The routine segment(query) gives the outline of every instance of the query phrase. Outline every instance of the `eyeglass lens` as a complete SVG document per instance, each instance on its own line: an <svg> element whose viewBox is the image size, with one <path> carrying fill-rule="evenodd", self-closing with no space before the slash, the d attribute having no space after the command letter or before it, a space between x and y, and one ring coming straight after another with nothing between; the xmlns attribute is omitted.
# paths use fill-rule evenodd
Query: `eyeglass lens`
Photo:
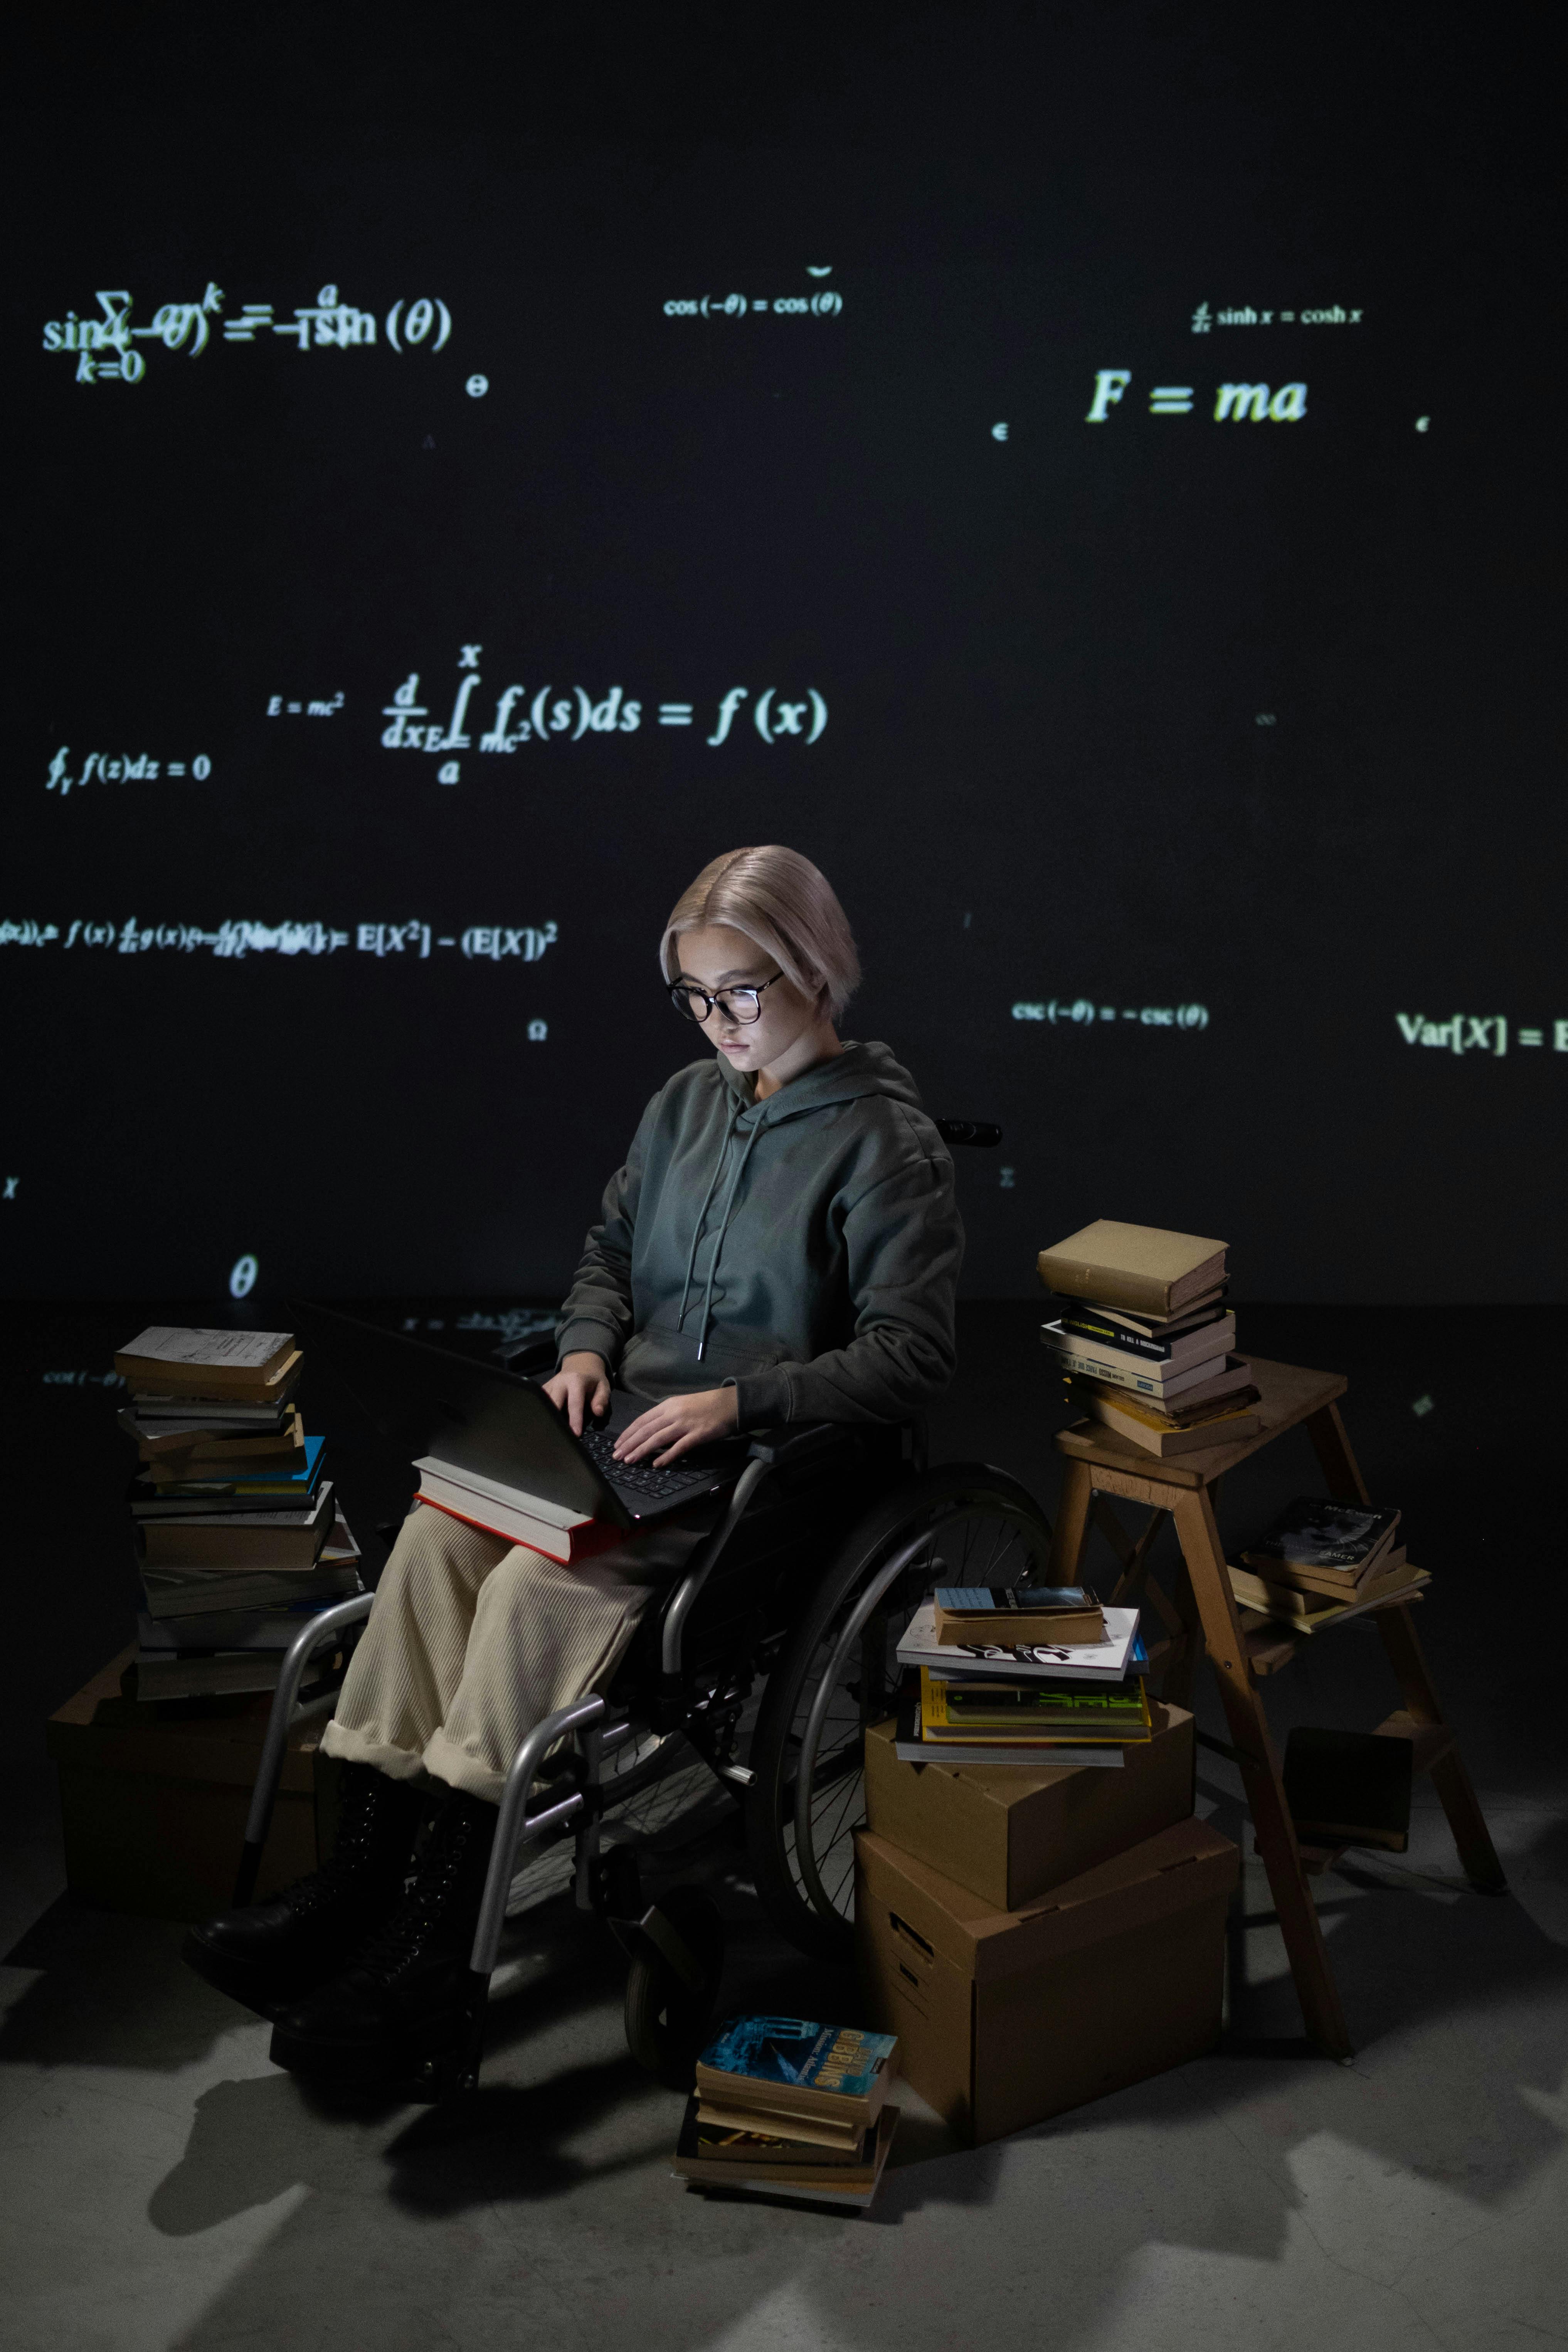
<svg viewBox="0 0 1568 2352"><path fill-rule="evenodd" d="M760 992L754 988L725 989L712 995L690 986L675 986L670 992L678 1009L695 1023L703 1024L716 1007L728 1019L741 1024L753 1024L760 1015Z"/></svg>

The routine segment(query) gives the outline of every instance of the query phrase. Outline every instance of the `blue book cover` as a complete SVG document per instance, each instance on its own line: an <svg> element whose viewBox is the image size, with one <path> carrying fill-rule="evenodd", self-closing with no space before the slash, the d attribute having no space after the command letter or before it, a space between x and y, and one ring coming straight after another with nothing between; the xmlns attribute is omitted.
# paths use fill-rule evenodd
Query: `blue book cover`
<svg viewBox="0 0 1568 2352"><path fill-rule="evenodd" d="M195 1475L158 1491L174 1496L197 1494L206 1491L224 1494L245 1494L265 1498L285 1507L291 1503L307 1501L316 1484L325 1440L321 1436L305 1437L306 1460L303 1469L292 1474L247 1473L244 1476L205 1481Z"/></svg>
<svg viewBox="0 0 1568 2352"><path fill-rule="evenodd" d="M989 1611L1026 1611L1030 1609L1064 1609L1087 1606L1091 1599L1085 1587L1033 1586L1017 1588L969 1587L935 1589L936 1602L946 1612L959 1613Z"/></svg>
<svg viewBox="0 0 1568 2352"><path fill-rule="evenodd" d="M806 2088L862 2099L873 2091L879 2073L897 2045L895 2036L768 2014L731 2019L703 2054L700 2064L712 2071L764 2084Z"/></svg>

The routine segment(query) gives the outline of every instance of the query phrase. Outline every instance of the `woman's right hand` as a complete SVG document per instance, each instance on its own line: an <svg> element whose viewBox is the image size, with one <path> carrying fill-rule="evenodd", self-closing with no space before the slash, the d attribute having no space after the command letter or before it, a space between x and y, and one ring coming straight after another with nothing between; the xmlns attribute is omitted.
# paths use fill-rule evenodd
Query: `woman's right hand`
<svg viewBox="0 0 1568 2352"><path fill-rule="evenodd" d="M593 1351L574 1351L564 1356L560 1370L542 1384L544 1393L559 1410L565 1412L574 1434L582 1435L585 1419L601 1417L608 1409L611 1399L611 1386L605 1360Z"/></svg>

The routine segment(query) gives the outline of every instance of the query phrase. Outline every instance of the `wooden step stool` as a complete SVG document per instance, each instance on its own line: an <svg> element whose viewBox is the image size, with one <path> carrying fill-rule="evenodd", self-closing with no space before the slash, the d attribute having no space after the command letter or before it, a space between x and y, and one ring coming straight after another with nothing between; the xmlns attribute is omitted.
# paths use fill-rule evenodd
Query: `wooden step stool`
<svg viewBox="0 0 1568 2352"><path fill-rule="evenodd" d="M1290 1662L1303 1638L1235 1602L1212 1500L1225 1473L1287 1431L1304 1425L1331 1496L1363 1505L1370 1500L1335 1402L1348 1386L1343 1377L1252 1358L1259 1428L1252 1436L1161 1460L1101 1424L1084 1420L1059 1433L1056 1443L1068 1460L1050 1568L1054 1583L1075 1584L1091 1524L1109 1540L1123 1569L1111 1601L1150 1603L1165 1626L1166 1639L1149 1645L1152 1665L1164 1670L1163 1696L1188 1706L1198 1660L1205 1647L1217 1680L1230 1733L1308 2032L1328 2054L1345 2059L1352 2050L1306 1873L1331 1857L1300 1846L1285 1801L1279 1757L1267 1723L1258 1680ZM1406 1602L1388 1601L1372 1612L1405 1704L1376 1729L1412 1740L1414 1771L1430 1773L1468 1876L1483 1892L1504 1893L1506 1881L1453 1734L1443 1716ZM1149 1579L1149 1553L1168 1516L1173 1519L1184 1562L1171 1598ZM1144 1505L1151 1516L1136 1538L1130 1538L1107 1502L1109 1496Z"/></svg>

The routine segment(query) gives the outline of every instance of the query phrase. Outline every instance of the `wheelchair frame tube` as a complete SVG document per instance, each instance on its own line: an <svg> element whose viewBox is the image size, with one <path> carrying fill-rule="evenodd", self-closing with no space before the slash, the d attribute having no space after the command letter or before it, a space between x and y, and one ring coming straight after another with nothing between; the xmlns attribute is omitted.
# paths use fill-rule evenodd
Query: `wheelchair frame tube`
<svg viewBox="0 0 1568 2352"><path fill-rule="evenodd" d="M606 1710L605 1696L595 1692L545 1717L524 1737L509 1770L502 1798L469 1962L471 1976L488 1979L495 1966L516 1856L521 1844L536 1838L544 1828L567 1821L584 1809L585 1800L581 1789L530 1818L526 1814L527 1801L544 1755L563 1736L600 1721Z"/></svg>
<svg viewBox="0 0 1568 2352"><path fill-rule="evenodd" d="M704 1546L698 1565L689 1570L665 1612L661 1638L661 1668L666 1676L679 1675L682 1664L682 1645L685 1622L710 1574L719 1560L756 1488L772 1466L763 1460L749 1461L737 1482L722 1520Z"/></svg>
<svg viewBox="0 0 1568 2352"><path fill-rule="evenodd" d="M309 1659L330 1638L369 1615L375 1595L364 1592L339 1603L307 1622L286 1653L272 1703L251 1798L233 1900L237 1907L249 1903L269 1828L298 1694Z"/></svg>
<svg viewBox="0 0 1568 2352"><path fill-rule="evenodd" d="M901 1548L865 1589L836 1645L828 1665L818 1685L803 1738L796 1779L795 1812L795 1860L814 1907L825 1916L833 1910L820 1881L810 1840L810 1803L813 1770L825 1717L842 1659L882 1597L931 1537L928 1528Z"/></svg>

